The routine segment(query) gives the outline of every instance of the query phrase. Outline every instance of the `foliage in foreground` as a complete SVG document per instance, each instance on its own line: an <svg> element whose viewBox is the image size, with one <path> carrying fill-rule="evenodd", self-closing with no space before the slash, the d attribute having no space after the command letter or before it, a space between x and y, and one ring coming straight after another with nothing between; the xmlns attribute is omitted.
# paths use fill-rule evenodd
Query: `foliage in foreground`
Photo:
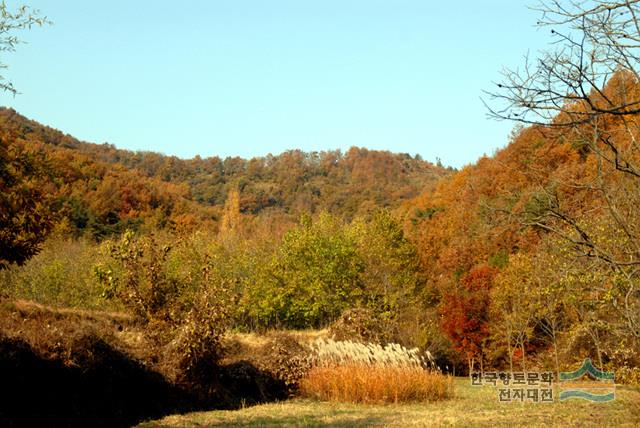
<svg viewBox="0 0 640 428"><path fill-rule="evenodd" d="M175 368L178 381L206 388L215 380L218 370L218 363L222 355L221 339L229 324L229 309L228 294L225 281L216 276L208 252L201 253L191 259L192 267L186 275L174 270L168 258L173 246L162 244L152 236L137 237L129 231L122 236L119 242L105 244L112 259L109 263L95 267L96 275L105 288L105 298L115 298L128 308L145 327L145 333L155 346L162 359Z"/></svg>

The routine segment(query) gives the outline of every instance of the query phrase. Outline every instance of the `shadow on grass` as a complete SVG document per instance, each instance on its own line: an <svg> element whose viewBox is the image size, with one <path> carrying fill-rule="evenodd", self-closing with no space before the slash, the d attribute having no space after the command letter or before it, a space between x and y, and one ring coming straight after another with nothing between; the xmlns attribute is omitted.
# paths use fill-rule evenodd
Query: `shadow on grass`
<svg viewBox="0 0 640 428"><path fill-rule="evenodd" d="M69 360L43 358L21 339L0 337L0 427L33 427L38 426L63 427L128 427L145 420L156 419L171 414L210 409L231 409L250 404L286 398L284 386L246 362L221 368L218 385L209 385L203 394L203 389L195 390L170 383L164 377L94 336L85 336L75 343L72 351L74 355Z"/></svg>

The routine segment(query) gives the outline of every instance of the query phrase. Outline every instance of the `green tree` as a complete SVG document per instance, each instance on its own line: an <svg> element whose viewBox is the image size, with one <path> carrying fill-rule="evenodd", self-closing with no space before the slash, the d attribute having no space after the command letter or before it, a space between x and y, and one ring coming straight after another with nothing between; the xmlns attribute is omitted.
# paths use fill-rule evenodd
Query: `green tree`
<svg viewBox="0 0 640 428"><path fill-rule="evenodd" d="M357 246L359 255L365 265L361 276L365 293L365 303L379 315L389 320L397 318L403 310L406 310L410 300L420 286L419 263L414 245L407 240L400 226L394 219L388 210L381 209L374 212L370 220L360 218L354 221L350 227L349 232Z"/></svg>
<svg viewBox="0 0 640 428"><path fill-rule="evenodd" d="M335 319L346 309L362 299L362 286L360 276L363 270L363 264L358 255L355 242L346 232L344 225L336 218L324 213L314 222L309 216L304 216L299 226L286 233L278 250L268 269L262 272L261 279L253 290L248 290L252 295L249 299L256 305L250 309L262 324L284 326L291 328L303 328L324 326Z"/></svg>

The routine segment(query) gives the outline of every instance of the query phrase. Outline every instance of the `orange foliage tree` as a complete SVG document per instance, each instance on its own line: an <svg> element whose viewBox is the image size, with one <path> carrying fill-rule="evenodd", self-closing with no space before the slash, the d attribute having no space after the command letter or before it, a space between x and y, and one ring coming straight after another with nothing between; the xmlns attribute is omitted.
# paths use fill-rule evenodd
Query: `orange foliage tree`
<svg viewBox="0 0 640 428"><path fill-rule="evenodd" d="M489 320L490 292L497 269L484 265L475 267L461 278L458 288L445 294L440 306L440 312L442 317L441 324L443 330L453 343L455 349L465 355L469 364L469 372L473 371L474 363L477 358L480 362L481 370L483 369L483 350L485 343L489 336Z"/></svg>

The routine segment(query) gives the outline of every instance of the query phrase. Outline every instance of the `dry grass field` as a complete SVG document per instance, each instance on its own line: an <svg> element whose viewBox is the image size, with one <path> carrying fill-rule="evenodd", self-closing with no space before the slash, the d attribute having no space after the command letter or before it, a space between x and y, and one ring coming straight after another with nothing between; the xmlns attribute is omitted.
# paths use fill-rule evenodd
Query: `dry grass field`
<svg viewBox="0 0 640 428"><path fill-rule="evenodd" d="M472 387L467 378L456 378L455 383L455 398L431 403L375 405L362 405L324 402L299 399L250 407L241 410L202 412L170 416L160 420L140 424L138 428L235 426L242 427L280 426L290 427L307 426L361 427L370 426L422 427L441 426L477 427L502 426L519 426L542 427L554 426L571 427L640 427L640 390L618 386L616 400L612 402L599 404L580 400L573 400L546 404L520 403L498 403L496 390L490 387Z"/></svg>

